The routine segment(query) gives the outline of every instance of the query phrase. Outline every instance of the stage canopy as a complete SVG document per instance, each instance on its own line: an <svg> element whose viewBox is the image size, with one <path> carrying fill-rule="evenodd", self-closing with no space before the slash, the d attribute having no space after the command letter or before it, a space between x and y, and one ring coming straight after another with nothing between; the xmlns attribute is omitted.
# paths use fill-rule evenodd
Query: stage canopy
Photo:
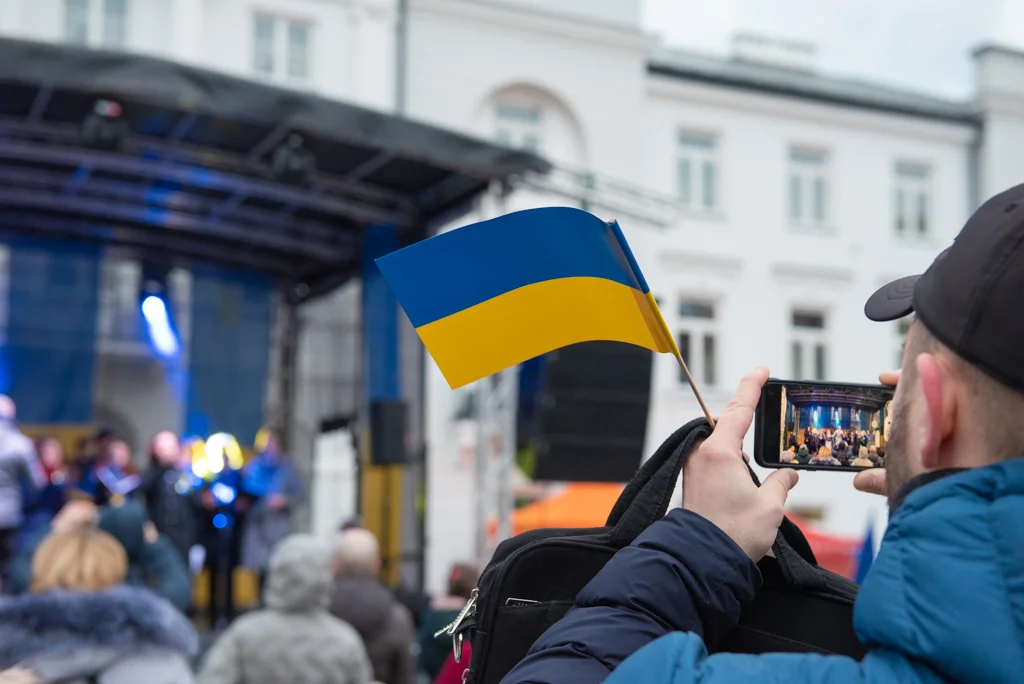
<svg viewBox="0 0 1024 684"><path fill-rule="evenodd" d="M375 223L397 226L401 244L422 238L431 225L454 217L494 181L506 182L532 172L546 173L550 166L541 158L380 112L154 58L59 45L0 39L0 225L5 233L55 236L119 246L140 259L173 259L177 266L199 261L254 271L277 278L296 302L324 293L358 273L362 230ZM86 142L87 121L103 108L118 114L123 135L114 146ZM299 156L281 150L298 144Z"/></svg>
<svg viewBox="0 0 1024 684"><path fill-rule="evenodd" d="M847 387L802 385L804 386L786 386L786 396L789 402L796 406L808 406L812 405L837 407L868 411L872 412L876 411L890 399L892 394L891 390L857 387Z"/></svg>

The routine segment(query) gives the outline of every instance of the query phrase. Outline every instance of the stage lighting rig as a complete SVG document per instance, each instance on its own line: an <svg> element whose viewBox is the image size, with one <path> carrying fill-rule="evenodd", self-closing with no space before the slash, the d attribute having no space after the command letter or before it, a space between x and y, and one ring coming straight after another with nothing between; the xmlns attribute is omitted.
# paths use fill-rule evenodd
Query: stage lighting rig
<svg viewBox="0 0 1024 684"><path fill-rule="evenodd" d="M316 169L316 160L314 154L304 147L305 142L302 136L296 133L292 133L274 150L271 161L271 168L274 178L282 183L299 186L308 186Z"/></svg>
<svg viewBox="0 0 1024 684"><path fill-rule="evenodd" d="M118 152L124 150L129 132L128 122L122 117L123 111L122 107L118 102L105 99L98 99L95 104L92 111L86 116L82 126L82 139L85 144L99 150L111 152Z"/></svg>

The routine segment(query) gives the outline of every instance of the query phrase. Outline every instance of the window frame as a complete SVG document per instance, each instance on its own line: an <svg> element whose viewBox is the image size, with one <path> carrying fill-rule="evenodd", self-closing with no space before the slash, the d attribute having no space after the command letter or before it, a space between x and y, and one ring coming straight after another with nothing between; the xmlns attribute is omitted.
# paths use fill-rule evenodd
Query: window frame
<svg viewBox="0 0 1024 684"><path fill-rule="evenodd" d="M809 145L791 144L788 149L788 167L786 191L786 207L787 219L792 226L819 231L827 231L831 229L832 221L832 194L831 171L832 156L826 149Z"/></svg>
<svg viewBox="0 0 1024 684"><path fill-rule="evenodd" d="M78 46L125 51L129 45L129 30L133 1L129 0L63 0L62 6L63 14L62 39L65 43ZM74 41L72 37L72 6L76 6L76 13L80 13L77 29L84 29L84 33L75 32ZM109 11L116 6L121 10L115 14Z"/></svg>
<svg viewBox="0 0 1024 684"><path fill-rule="evenodd" d="M827 311L819 308L795 306L790 309L790 329L791 333L790 350L790 375L794 380L822 382L828 381L830 374L829 316ZM817 326L797 324L798 317L810 318L820 317L821 325Z"/></svg>
<svg viewBox="0 0 1024 684"><path fill-rule="evenodd" d="M315 67L314 50L316 27L312 20L300 17L256 10L251 13L250 34L250 72L254 78L295 88L307 88L312 84ZM260 68L266 56L259 52L264 40L258 37L258 28L261 22L270 27L269 44L270 50L269 59L270 71ZM304 53L299 61L294 50L296 44L294 40L296 28L301 28L305 36ZM304 73L295 73L292 66L301 61L304 68Z"/></svg>
<svg viewBox="0 0 1024 684"><path fill-rule="evenodd" d="M540 104L514 98L505 99L498 97L491 104L492 129L491 138L498 145L540 154L543 146L544 136L544 107Z"/></svg>
<svg viewBox="0 0 1024 684"><path fill-rule="evenodd" d="M722 205L721 136L713 132L690 129L679 129L676 134L675 149L675 195L680 204L691 211L705 213L719 213ZM683 168L687 169L685 190L683 180ZM707 173L710 168L712 181L708 183ZM709 184L711 189L709 198Z"/></svg>
<svg viewBox="0 0 1024 684"><path fill-rule="evenodd" d="M897 160L893 166L893 192L892 225L893 233L899 238L906 239L929 240L934 232L933 173L932 165L908 160ZM924 201L924 211L920 204Z"/></svg>
<svg viewBox="0 0 1024 684"><path fill-rule="evenodd" d="M688 354L682 354L694 379L700 386L713 389L721 384L722 354L721 342L722 332L719 303L715 298L683 295L677 298L675 312L675 339L679 345L684 334L689 338ZM688 387L688 383L680 368L677 379L681 386ZM708 363L708 338L711 338L712 363ZM685 305L690 305L691 315L684 314Z"/></svg>

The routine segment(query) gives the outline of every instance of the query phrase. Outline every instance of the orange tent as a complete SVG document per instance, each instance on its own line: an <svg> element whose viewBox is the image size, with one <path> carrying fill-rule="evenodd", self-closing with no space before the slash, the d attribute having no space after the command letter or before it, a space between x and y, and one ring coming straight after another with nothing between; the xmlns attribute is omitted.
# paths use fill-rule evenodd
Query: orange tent
<svg viewBox="0 0 1024 684"><path fill-rule="evenodd" d="M521 507L513 512L512 533L517 535L530 530L546 528L590 528L603 526L624 486L620 484L592 483L570 483L559 493L549 498ZM803 532L817 559L820 566L852 579L856 569L856 561L862 544L862 540L838 537L821 532L810 523L790 514L790 518ZM493 519L489 526L490 535L496 534L497 522Z"/></svg>

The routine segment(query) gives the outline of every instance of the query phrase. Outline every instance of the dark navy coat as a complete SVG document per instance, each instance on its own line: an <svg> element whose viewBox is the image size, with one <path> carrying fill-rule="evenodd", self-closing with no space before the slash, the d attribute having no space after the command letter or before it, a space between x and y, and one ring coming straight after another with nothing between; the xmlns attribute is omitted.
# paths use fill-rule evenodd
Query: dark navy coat
<svg viewBox="0 0 1024 684"><path fill-rule="evenodd" d="M708 655L703 639L734 624L743 606L753 599L760 580L756 568L722 532L697 515L679 509L651 527L633 546L618 553L577 598L577 606L538 640L528 657L505 678L506 683L594 684L607 679L608 684L729 684L741 682L904 683L952 681L997 682L1024 681L1024 458L933 479L911 491L890 521L880 552L855 603L855 631L870 651L863 660L806 654Z"/></svg>

